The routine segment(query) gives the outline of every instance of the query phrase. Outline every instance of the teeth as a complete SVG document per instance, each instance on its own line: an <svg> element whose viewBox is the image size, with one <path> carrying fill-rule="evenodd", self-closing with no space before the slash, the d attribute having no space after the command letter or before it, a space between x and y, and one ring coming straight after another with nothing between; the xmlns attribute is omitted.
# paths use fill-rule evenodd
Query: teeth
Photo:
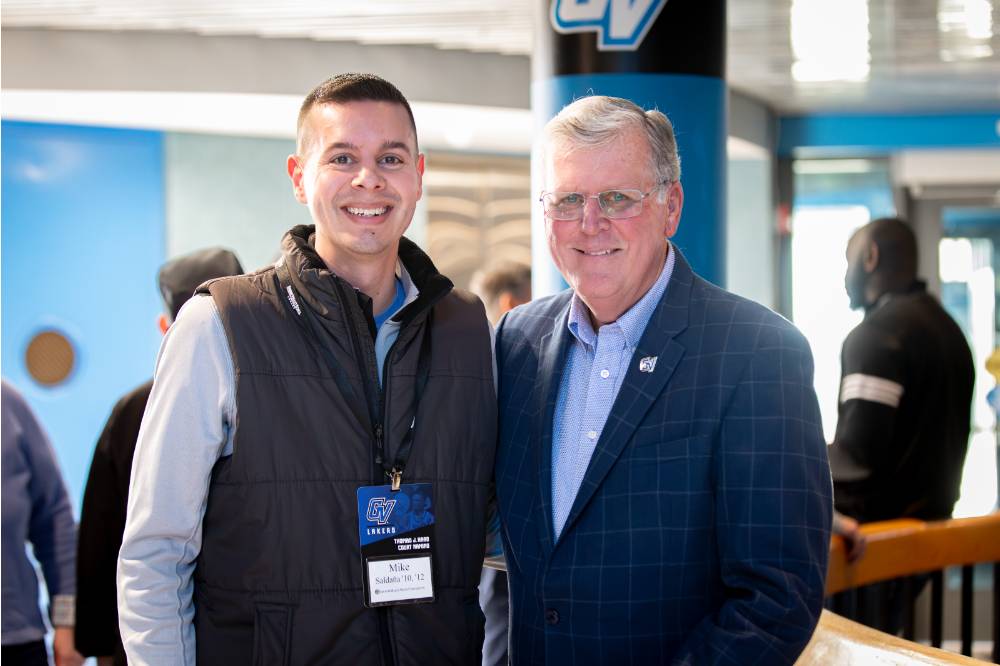
<svg viewBox="0 0 1000 666"><path fill-rule="evenodd" d="M597 251L585 252L588 256L601 256L610 255L612 252L612 250L605 250L601 251Z"/></svg>
<svg viewBox="0 0 1000 666"><path fill-rule="evenodd" d="M384 207L371 209L347 207L347 211L351 214L368 217L372 217L384 214L388 209L388 207Z"/></svg>

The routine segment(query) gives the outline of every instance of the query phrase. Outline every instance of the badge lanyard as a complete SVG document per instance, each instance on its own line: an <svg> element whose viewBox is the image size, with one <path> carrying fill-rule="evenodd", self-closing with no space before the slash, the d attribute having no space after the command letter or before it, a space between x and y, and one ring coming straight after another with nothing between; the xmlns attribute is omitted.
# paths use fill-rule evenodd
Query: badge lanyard
<svg viewBox="0 0 1000 666"><path fill-rule="evenodd" d="M391 465L386 461L383 426L377 407L366 401L369 414L366 422L356 393L345 370L324 340L324 331L329 334L315 312L301 299L291 282L287 266L283 263L277 266L275 279L282 298L294 312L296 321L310 336L326 362L334 380L358 421L372 425L375 436L374 461L391 481L390 485L362 486L357 489L359 532L365 606L373 607L411 603L429 603L435 600L432 564L435 520L432 483L402 484L402 476L413 448L416 413L429 377L430 365L430 313L420 345L414 389L413 418ZM357 354L360 350L353 330L345 315L345 327ZM347 307L344 290L335 283L343 308Z"/></svg>
<svg viewBox="0 0 1000 666"><path fill-rule="evenodd" d="M375 407L370 405L367 422L358 405L360 401L343 366L338 363L323 337L324 327L311 307L299 296L299 292L291 283L287 265L283 261L276 269L276 279L286 305L294 311L296 321L308 332L325 361L338 388L360 423L370 423L375 430L376 442L375 463L380 466L391 483L393 491L399 491L404 470L412 451L417 409L429 379L430 365L430 316L420 345L414 389L413 418L391 464L384 453L384 427ZM345 326L353 340L354 333L345 317ZM348 308L345 302L342 307Z"/></svg>

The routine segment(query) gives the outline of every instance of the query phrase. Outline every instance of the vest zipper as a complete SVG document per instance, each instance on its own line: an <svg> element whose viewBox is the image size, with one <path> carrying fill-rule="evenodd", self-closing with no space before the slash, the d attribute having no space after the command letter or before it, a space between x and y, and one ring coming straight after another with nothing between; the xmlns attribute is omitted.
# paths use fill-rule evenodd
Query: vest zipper
<svg viewBox="0 0 1000 666"><path fill-rule="evenodd" d="M394 341L387 351L383 364L382 379L380 388L381 406L381 422L376 425L376 444L384 460L386 455L383 424L387 422L389 399L389 383L391 375L389 369L392 356L403 330L401 326ZM391 611L391 607L380 607L377 609L379 630L382 643L382 650L387 664L394 666L396 662L393 656L392 644L389 631L389 618ZM384 473L384 468L380 468L379 472Z"/></svg>
<svg viewBox="0 0 1000 666"><path fill-rule="evenodd" d="M377 402L373 426L373 439L375 446L375 461L373 465L373 485L380 484L384 470L380 464L385 455L384 434L384 424L386 409L385 391L383 387L376 387ZM366 387L366 402L370 397L371 376L375 373L375 381L378 382L376 361L376 372L372 373L370 367L365 367L363 351L357 337L351 312L344 290L337 279L333 277L333 282L342 306L345 318L345 324L354 349L357 362L361 365L362 377ZM387 666L396 666L388 625L388 607L379 607L375 609L383 663ZM389 354L385 357L388 361Z"/></svg>

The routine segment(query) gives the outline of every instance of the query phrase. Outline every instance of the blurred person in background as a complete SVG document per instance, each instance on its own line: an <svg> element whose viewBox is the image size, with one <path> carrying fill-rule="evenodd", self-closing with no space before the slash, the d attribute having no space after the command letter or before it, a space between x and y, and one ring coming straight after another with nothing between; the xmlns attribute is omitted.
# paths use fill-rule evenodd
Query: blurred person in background
<svg viewBox="0 0 1000 666"><path fill-rule="evenodd" d="M74 616L76 528L70 503L53 448L36 417L22 396L5 379L0 386L2 453L0 495L2 499L2 635L0 654L4 666L47 666L50 662L45 640L47 629L39 605L39 584L34 567L26 552L26 546L30 543L34 557L41 567L50 603L49 618L54 629L53 650L56 666L79 666L84 659L74 648L73 632Z"/></svg>
<svg viewBox="0 0 1000 666"><path fill-rule="evenodd" d="M118 625L116 577L117 560L124 529L132 461L142 418L153 384L152 379L121 398L113 408L94 451L83 499L77 550L76 647L84 656L96 656L100 665L126 666L126 661ZM213 278L242 274L243 268L234 252L220 248L208 248L175 258L165 263L158 272L158 284L166 310L158 319L159 330L164 334L199 285Z"/></svg>
<svg viewBox="0 0 1000 666"><path fill-rule="evenodd" d="M914 233L904 221L893 218L880 218L859 229L848 242L845 283L852 309L864 308L865 318L847 337L842 348L842 370L836 435L829 452L834 481L836 509L862 523L907 517L930 521L949 518L957 498L970 430L974 367L971 351L961 329L917 276L917 247Z"/></svg>
<svg viewBox="0 0 1000 666"><path fill-rule="evenodd" d="M838 419L834 441L829 449L836 510L860 523L901 518L938 520L950 518L958 495L970 430L974 375L973 357L962 330L917 277L917 242L911 227L898 218L879 218L859 229L848 242L845 286L853 309L864 309L864 319L847 337L842 348ZM902 585L891 582L880 587L890 607L887 625L863 611L857 619L892 633L898 630L902 617ZM921 577L916 594L926 579Z"/></svg>
<svg viewBox="0 0 1000 666"><path fill-rule="evenodd" d="M502 316L515 307L531 300L531 268L526 264L514 261L505 261L475 273L470 281L470 290L482 299L486 308L487 316L493 325L497 324Z"/></svg>
<svg viewBox="0 0 1000 666"><path fill-rule="evenodd" d="M531 300L531 267L523 263L508 261L476 273L472 278L470 289L483 300L488 317L493 325L497 324L502 316L512 309ZM507 572L484 566L480 582L479 593L480 604L485 614L485 637L483 651L483 666L499 666L508 663L508 648L509 594Z"/></svg>

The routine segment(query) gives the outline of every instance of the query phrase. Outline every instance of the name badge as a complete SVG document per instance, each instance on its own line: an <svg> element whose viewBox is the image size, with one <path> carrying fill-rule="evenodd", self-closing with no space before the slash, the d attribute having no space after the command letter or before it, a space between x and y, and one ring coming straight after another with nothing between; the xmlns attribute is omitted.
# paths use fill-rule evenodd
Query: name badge
<svg viewBox="0 0 1000 666"><path fill-rule="evenodd" d="M425 603L434 601L432 554L433 547L434 513L432 483L402 484L398 491L393 491L390 485L359 487L357 491L360 542L366 606L371 607L409 603Z"/></svg>

